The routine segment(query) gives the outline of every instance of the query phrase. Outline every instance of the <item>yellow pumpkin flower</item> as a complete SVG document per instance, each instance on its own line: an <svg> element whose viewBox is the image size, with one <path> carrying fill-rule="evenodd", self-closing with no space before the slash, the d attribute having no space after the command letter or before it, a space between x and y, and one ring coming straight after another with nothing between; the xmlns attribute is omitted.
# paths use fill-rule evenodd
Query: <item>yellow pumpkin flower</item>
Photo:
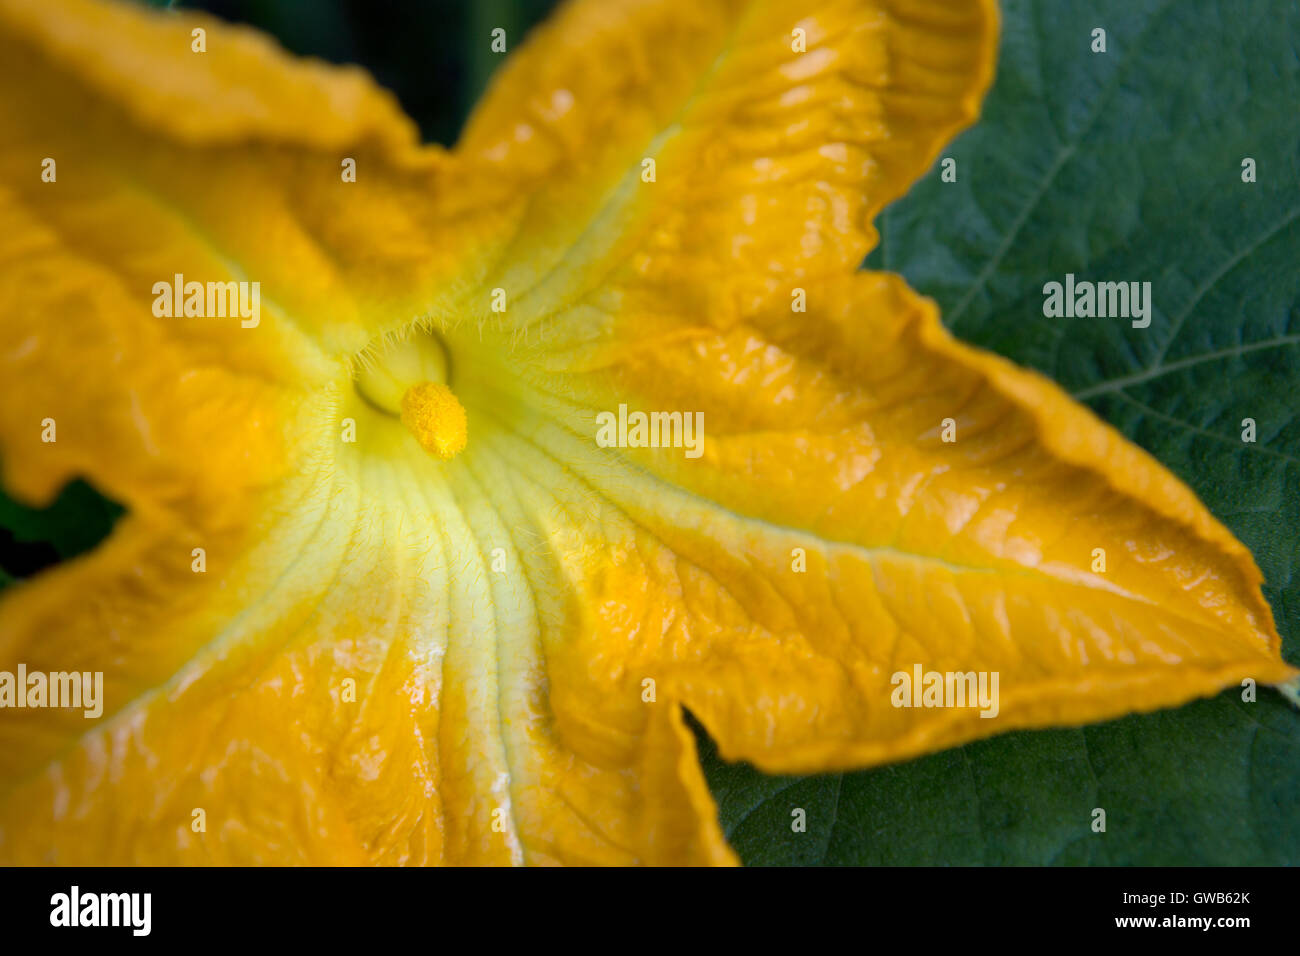
<svg viewBox="0 0 1300 956"><path fill-rule="evenodd" d="M891 274L857 271L877 237L871 223L975 116L994 69L998 18L992 0L575 0L511 55L454 151L419 144L414 126L362 72L291 58L259 34L207 18L83 0L0 0L0 463L9 493L39 505L81 475L129 511L96 551L8 589L0 603L0 672L102 672L102 715L42 705L0 710L0 863L733 863L683 715L693 713L726 756L778 773L873 767L1015 728L1075 725L1181 703L1240 682L1290 679L1253 557L1169 472L1042 377L951 339L932 305ZM898 706L898 673L996 673L997 708Z"/></svg>

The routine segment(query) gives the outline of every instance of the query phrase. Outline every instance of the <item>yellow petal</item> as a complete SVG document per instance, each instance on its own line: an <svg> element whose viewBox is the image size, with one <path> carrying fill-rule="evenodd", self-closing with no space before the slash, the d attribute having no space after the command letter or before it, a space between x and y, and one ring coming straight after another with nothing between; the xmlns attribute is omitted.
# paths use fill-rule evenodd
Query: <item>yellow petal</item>
<svg viewBox="0 0 1300 956"><path fill-rule="evenodd" d="M673 287L720 322L776 297L789 302L791 284L856 268L877 239L870 219L925 171L953 133L973 121L994 70L997 18L994 0L582 0L565 5L506 62L455 150L491 180L527 193L531 200L499 267L484 281L509 293L509 327L545 335L564 306L579 304L618 266L628 263L646 283Z"/></svg>
<svg viewBox="0 0 1300 956"><path fill-rule="evenodd" d="M592 637L588 654L603 642L623 649L618 666L654 676L716 736L722 753L779 772L865 766L924 753L1013 728L1080 724L1184 702L1243 681L1280 682L1296 675L1280 658L1280 644L1252 556L1172 474L1042 377L950 339L932 306L892 275L861 272L811 287L807 315L777 307L720 330L703 315L650 343L631 330L654 326L671 301L648 303L644 322L625 304L626 341L604 341L596 358L520 404L538 409L530 433L671 556L680 595L671 616L676 639L668 643L655 632ZM701 412L705 429L701 458L687 457L686 448L624 449L621 469L592 444L596 413L619 402L631 409ZM1000 703L987 718L979 708L903 708L894 704L895 674L998 672ZM663 596L664 587L628 599L632 620ZM952 419L954 441L944 441L944 419Z"/></svg>

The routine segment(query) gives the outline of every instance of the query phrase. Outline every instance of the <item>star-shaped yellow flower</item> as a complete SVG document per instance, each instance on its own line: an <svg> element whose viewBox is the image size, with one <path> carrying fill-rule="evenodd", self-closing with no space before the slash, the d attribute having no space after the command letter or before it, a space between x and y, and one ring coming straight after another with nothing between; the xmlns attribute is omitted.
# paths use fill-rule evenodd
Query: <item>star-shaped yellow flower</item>
<svg viewBox="0 0 1300 956"><path fill-rule="evenodd" d="M856 271L876 238L872 217L930 167L942 145L974 118L994 70L997 21L992 0L576 0L511 56L453 152L422 145L392 99L359 72L289 58L260 35L206 19L81 0L0 0L0 458L7 490L38 505L82 475L129 510L98 550L8 591L0 603L0 672L103 672L102 716L63 706L0 710L0 862L191 863L732 863L683 713L695 714L725 755L779 773L862 767L913 756L1012 728L1076 724L1183 702L1244 680L1290 679L1253 558L1169 472L1042 378L950 339L932 306L893 275ZM898 706L898 673L997 673L997 708Z"/></svg>

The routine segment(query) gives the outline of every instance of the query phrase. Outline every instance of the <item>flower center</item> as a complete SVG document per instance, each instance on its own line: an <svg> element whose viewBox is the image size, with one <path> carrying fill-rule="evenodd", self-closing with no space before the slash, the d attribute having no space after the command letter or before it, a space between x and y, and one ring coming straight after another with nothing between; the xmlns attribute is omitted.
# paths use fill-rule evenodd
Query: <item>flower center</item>
<svg viewBox="0 0 1300 956"><path fill-rule="evenodd" d="M369 351L356 376L356 390L373 406L400 419L425 450L443 460L451 459L465 447L467 442L467 420L465 410L449 386L449 364L446 349L436 336L427 332L413 332L408 336L385 343Z"/></svg>

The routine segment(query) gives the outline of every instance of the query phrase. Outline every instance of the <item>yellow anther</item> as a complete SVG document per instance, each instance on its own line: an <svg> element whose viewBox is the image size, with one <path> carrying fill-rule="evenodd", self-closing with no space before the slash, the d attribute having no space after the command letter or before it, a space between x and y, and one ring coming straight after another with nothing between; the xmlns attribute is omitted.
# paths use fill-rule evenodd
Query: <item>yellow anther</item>
<svg viewBox="0 0 1300 956"><path fill-rule="evenodd" d="M449 460L465 448L467 441L467 418L464 408L451 390L444 384L425 381L408 388L401 398L401 421L412 433L426 451L444 460Z"/></svg>

